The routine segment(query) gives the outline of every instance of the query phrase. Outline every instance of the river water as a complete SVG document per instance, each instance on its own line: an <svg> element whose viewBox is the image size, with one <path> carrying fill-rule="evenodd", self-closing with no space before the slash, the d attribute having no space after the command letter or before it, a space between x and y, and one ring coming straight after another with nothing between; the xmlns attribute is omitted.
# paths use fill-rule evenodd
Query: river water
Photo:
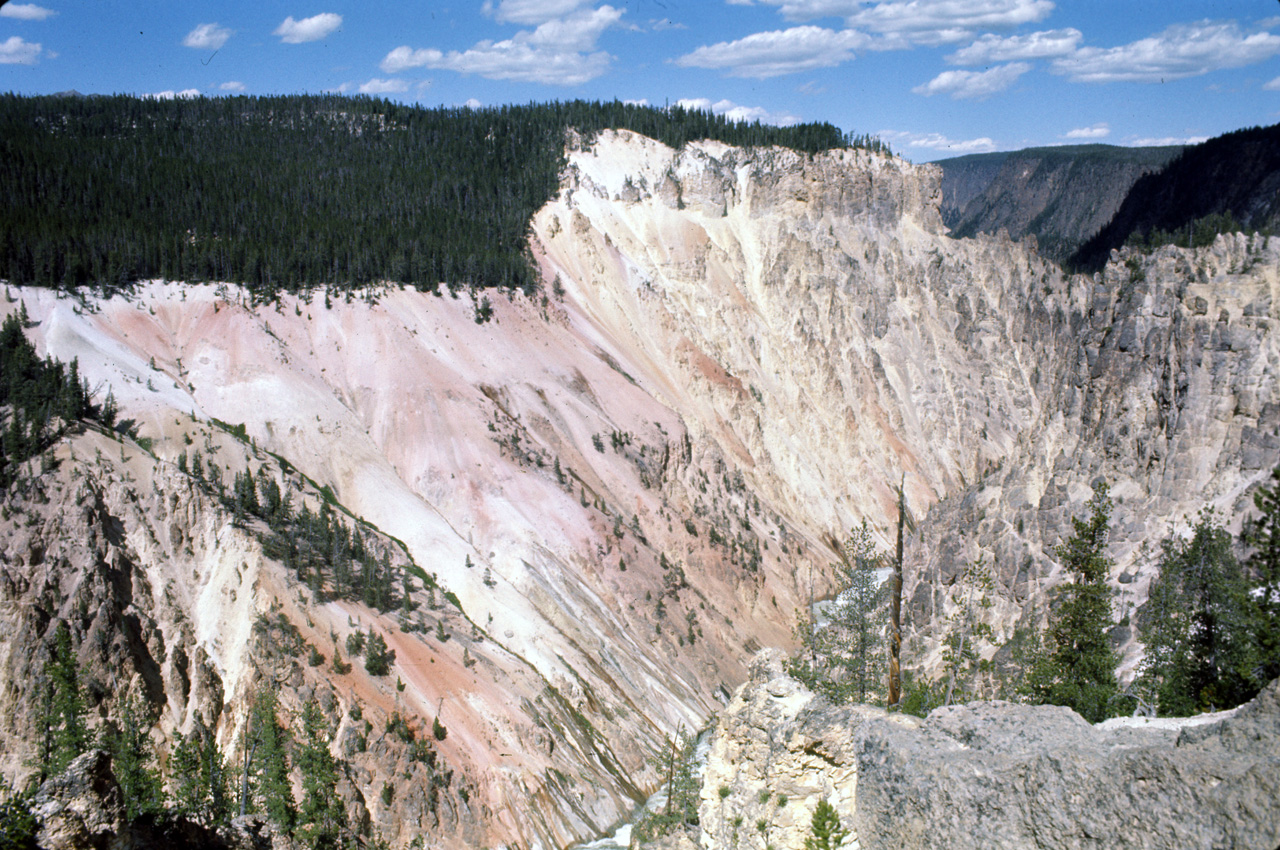
<svg viewBox="0 0 1280 850"><path fill-rule="evenodd" d="M632 827L645 813L655 811L665 806L667 802L667 793L665 784L648 798L643 805L637 807L628 820L617 826L614 832L593 841L572 846L569 850L627 850L630 845ZM710 749L710 728L700 733L695 750L695 758L694 775L700 779L704 773Z"/></svg>

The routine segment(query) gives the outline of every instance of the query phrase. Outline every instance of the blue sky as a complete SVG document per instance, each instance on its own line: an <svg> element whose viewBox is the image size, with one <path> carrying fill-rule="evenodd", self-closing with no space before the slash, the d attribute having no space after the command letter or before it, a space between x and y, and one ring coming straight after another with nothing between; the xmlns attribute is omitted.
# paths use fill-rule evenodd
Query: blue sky
<svg viewBox="0 0 1280 850"><path fill-rule="evenodd" d="M321 92L363 92L423 105L483 105L580 98L691 105L777 123L822 120L852 132L877 134L914 161L1038 145L1098 142L1129 145L1194 141L1242 127L1280 122L1280 3L1269 0L1069 0L613 0L497 0L447 3L308 0L229 2L38 0L0 5L0 90L31 94L65 91L173 96Z"/></svg>

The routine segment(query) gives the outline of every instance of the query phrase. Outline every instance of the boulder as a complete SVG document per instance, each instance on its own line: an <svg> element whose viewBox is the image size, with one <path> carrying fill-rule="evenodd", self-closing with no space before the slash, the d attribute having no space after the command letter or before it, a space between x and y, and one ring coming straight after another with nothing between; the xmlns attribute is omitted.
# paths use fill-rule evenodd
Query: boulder
<svg viewBox="0 0 1280 850"><path fill-rule="evenodd" d="M1280 841L1280 682L1274 682L1253 701L1232 711L1185 719L1118 718L1092 726L1069 708L990 701L939 708L922 720L863 706L833 706L784 674L779 652L767 651L758 656L751 675L717 724L704 777L701 847L802 848L812 812L823 798L837 807L850 847L908 850L931 848L1040 848L1058 850L1234 848L1275 849ZM766 829L742 828L765 821ZM779 808L778 793L788 796Z"/></svg>

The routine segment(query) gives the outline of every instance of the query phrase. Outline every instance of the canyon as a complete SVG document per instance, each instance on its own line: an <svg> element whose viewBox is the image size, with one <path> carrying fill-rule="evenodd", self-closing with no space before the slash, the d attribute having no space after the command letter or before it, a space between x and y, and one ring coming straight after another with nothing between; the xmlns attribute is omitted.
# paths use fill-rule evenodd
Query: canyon
<svg viewBox="0 0 1280 850"><path fill-rule="evenodd" d="M420 291L394 286L255 299L238 287L151 281L115 295L8 287L5 313L25 305L38 351L70 362L136 426L136 439L92 429L63 441L10 490L0 528L0 772L13 781L29 774L36 680L54 620L68 621L100 715L127 689L142 688L161 713L153 736L162 752L196 723L209 726L226 752L235 754L253 693L270 686L289 717L317 699L347 766L339 791L352 814L394 845L560 847L599 836L630 815L660 780L653 763L676 733L701 728L731 700L761 647L791 647L797 617L832 589L833 544L865 518L887 552L901 485L918 523L906 546L906 666L924 676L937 668L948 618L966 589L956 578L980 555L992 566L991 636L980 651L993 660L1018 627L1039 623L1061 572L1053 555L1099 479L1112 485L1115 623L1144 601L1157 540L1211 506L1236 523L1280 459L1280 243L1260 236L1223 235L1207 248L1117 252L1102 273L1074 276L1008 235L952 239L942 221L940 169L858 149L811 154L698 142L677 151L627 131L607 131L592 139L572 137L559 194L533 217L529 247L547 285L534 295ZM247 470L273 477L298 505L330 505L397 565L421 570L412 614L382 613L354 602L320 598L263 547L261 530L226 509L177 464L196 448L228 479ZM310 664L286 647L310 645L328 656L355 630L377 630L397 655L389 677ZM431 765L386 729L396 714L422 734L438 719L448 730ZM1112 635L1130 675L1142 649L1119 624Z"/></svg>

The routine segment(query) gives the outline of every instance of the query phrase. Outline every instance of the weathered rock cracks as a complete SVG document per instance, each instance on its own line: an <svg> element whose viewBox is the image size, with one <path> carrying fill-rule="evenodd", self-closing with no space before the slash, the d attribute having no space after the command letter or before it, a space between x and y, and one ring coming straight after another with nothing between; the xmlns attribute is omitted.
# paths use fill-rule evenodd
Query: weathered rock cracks
<svg viewBox="0 0 1280 850"><path fill-rule="evenodd" d="M260 816L243 816L216 830L180 817L166 818L145 815L131 821L127 818L122 792L113 773L110 756L102 750L91 750L78 757L62 772L47 779L31 799L31 811L40 825L35 838L39 850L164 850L181 847L190 850L300 850L289 836L282 835Z"/></svg>
<svg viewBox="0 0 1280 850"><path fill-rule="evenodd" d="M834 804L849 835L845 844L865 848L1242 848L1273 849L1280 840L1280 684L1274 682L1253 701L1233 711L1187 719L1116 719L1092 726L1068 708L981 702L937 709L924 720L863 706L834 707L785 674L780 653L767 651L757 657L750 676L716 726L702 792L700 845L705 848L803 848L812 812L821 798Z"/></svg>

